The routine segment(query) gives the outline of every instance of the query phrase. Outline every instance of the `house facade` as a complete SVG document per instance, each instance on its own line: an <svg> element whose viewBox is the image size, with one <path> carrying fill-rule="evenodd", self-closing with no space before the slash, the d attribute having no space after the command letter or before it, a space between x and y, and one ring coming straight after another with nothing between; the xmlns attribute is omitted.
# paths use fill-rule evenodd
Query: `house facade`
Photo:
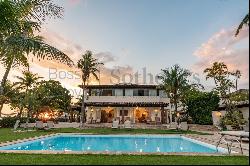
<svg viewBox="0 0 250 166"><path fill-rule="evenodd" d="M86 117L87 123L94 123L97 121L103 123L112 123L114 119L118 119L122 123L127 119L134 123L147 123L152 122L169 123L170 119L172 119L172 115L170 112L170 100L167 96L163 89L159 89L156 85L148 85L126 84L118 84L114 85L88 85L85 89L85 97L86 113Z"/></svg>

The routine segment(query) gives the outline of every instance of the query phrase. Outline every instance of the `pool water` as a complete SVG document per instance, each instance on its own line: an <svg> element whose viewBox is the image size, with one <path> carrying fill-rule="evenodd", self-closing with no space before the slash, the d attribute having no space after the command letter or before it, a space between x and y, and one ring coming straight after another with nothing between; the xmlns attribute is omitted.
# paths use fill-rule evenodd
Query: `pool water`
<svg viewBox="0 0 250 166"><path fill-rule="evenodd" d="M97 151L124 152L186 152L211 153L216 153L217 151L215 146L207 144L182 136L160 136L138 135L134 136L130 135L62 135L57 136L49 137L32 141L1 147L0 146L0 150L41 150L64 151L83 151L85 152L90 151L99 152ZM225 149L219 148L219 152L225 153Z"/></svg>

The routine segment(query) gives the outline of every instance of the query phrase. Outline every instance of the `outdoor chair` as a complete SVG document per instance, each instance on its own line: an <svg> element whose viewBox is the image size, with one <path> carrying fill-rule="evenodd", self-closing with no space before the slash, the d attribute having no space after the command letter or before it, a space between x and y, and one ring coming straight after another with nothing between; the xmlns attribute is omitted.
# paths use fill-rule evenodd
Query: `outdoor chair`
<svg viewBox="0 0 250 166"><path fill-rule="evenodd" d="M16 120L13 130L16 130L19 126L20 120Z"/></svg>
<svg viewBox="0 0 250 166"><path fill-rule="evenodd" d="M41 121L36 121L36 127L35 125L36 129L44 129L43 122Z"/></svg>
<svg viewBox="0 0 250 166"><path fill-rule="evenodd" d="M46 125L45 129L53 129L55 126L53 121L47 121L47 127Z"/></svg>
<svg viewBox="0 0 250 166"><path fill-rule="evenodd" d="M151 119L150 124L156 124L155 118L150 117L152 118Z"/></svg>
<svg viewBox="0 0 250 166"><path fill-rule="evenodd" d="M124 128L127 129L132 129L131 122L130 120L126 120L124 123Z"/></svg>
<svg viewBox="0 0 250 166"><path fill-rule="evenodd" d="M187 122L181 122L180 125L180 129L186 131L189 129Z"/></svg>
<svg viewBox="0 0 250 166"><path fill-rule="evenodd" d="M96 123L101 123L101 119L99 117L97 120L96 118Z"/></svg>
<svg viewBox="0 0 250 166"><path fill-rule="evenodd" d="M112 129L118 129L119 123L119 122L120 121L117 120L113 121L112 125Z"/></svg>
<svg viewBox="0 0 250 166"><path fill-rule="evenodd" d="M169 128L170 129L177 129L178 127L177 122L171 122Z"/></svg>
<svg viewBox="0 0 250 166"><path fill-rule="evenodd" d="M146 118L146 124L150 124L151 123L151 119L149 118L150 117Z"/></svg>
<svg viewBox="0 0 250 166"><path fill-rule="evenodd" d="M91 124L92 122L92 118L88 118L86 122L87 124Z"/></svg>

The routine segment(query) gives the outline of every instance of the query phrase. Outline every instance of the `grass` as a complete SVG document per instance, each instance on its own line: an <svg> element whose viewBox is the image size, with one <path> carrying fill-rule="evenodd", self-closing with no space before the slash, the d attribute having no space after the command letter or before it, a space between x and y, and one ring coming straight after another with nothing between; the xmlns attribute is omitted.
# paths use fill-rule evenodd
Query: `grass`
<svg viewBox="0 0 250 166"><path fill-rule="evenodd" d="M56 165L56 164L60 165L64 165L68 164L73 165L248 165L248 157L244 156L212 156L214 157L206 156L169 156L147 155L142 155L138 156L134 155L84 155L62 154L53 155L29 154L0 154L0 164L4 165L15 164L24 165L22 164L35 165Z"/></svg>
<svg viewBox="0 0 250 166"><path fill-rule="evenodd" d="M0 165L28 164L29 165L37 164L41 165L45 164L56 165L64 165L68 164L75 165L229 165L249 165L248 157L244 156L178 156L170 155L172 156L152 155L99 155L95 154L91 155L75 154L52 154L54 155L46 154L14 154L0 153ZM84 129L82 130L70 128L57 129L49 131L41 131L19 132L20 133L13 132L11 129L3 128L0 131L0 143L3 142L20 139L49 134L56 133L81 133L104 134L207 134L193 131L186 132L173 130L146 129L138 129L128 130L122 129L116 130L99 128L93 129Z"/></svg>
<svg viewBox="0 0 250 166"><path fill-rule="evenodd" d="M134 129L130 130L124 129L115 129L105 128L85 129L81 129L83 130L72 128L65 128L49 130L50 131L42 130L38 131L18 132L14 132L10 129L6 128L1 128L0 131L0 143L3 142L20 139L32 137L37 136L45 135L55 133L83 133L102 134L208 134L194 131L184 131L170 130L150 129Z"/></svg>

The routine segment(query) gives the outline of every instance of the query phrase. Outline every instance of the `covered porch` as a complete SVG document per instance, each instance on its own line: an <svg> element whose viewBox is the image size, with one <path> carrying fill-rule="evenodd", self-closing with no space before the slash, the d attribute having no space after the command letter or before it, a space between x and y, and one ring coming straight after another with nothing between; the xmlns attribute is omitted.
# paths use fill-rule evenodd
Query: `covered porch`
<svg viewBox="0 0 250 166"><path fill-rule="evenodd" d="M169 109L167 109L166 105L155 105L149 106L145 105L135 106L122 105L98 106L93 106L88 105L86 109L86 123L90 124L105 123L111 123L115 120L119 120L120 124L124 124L125 120L129 120L134 124L154 124L152 125L161 124L169 124L172 118L172 114Z"/></svg>

